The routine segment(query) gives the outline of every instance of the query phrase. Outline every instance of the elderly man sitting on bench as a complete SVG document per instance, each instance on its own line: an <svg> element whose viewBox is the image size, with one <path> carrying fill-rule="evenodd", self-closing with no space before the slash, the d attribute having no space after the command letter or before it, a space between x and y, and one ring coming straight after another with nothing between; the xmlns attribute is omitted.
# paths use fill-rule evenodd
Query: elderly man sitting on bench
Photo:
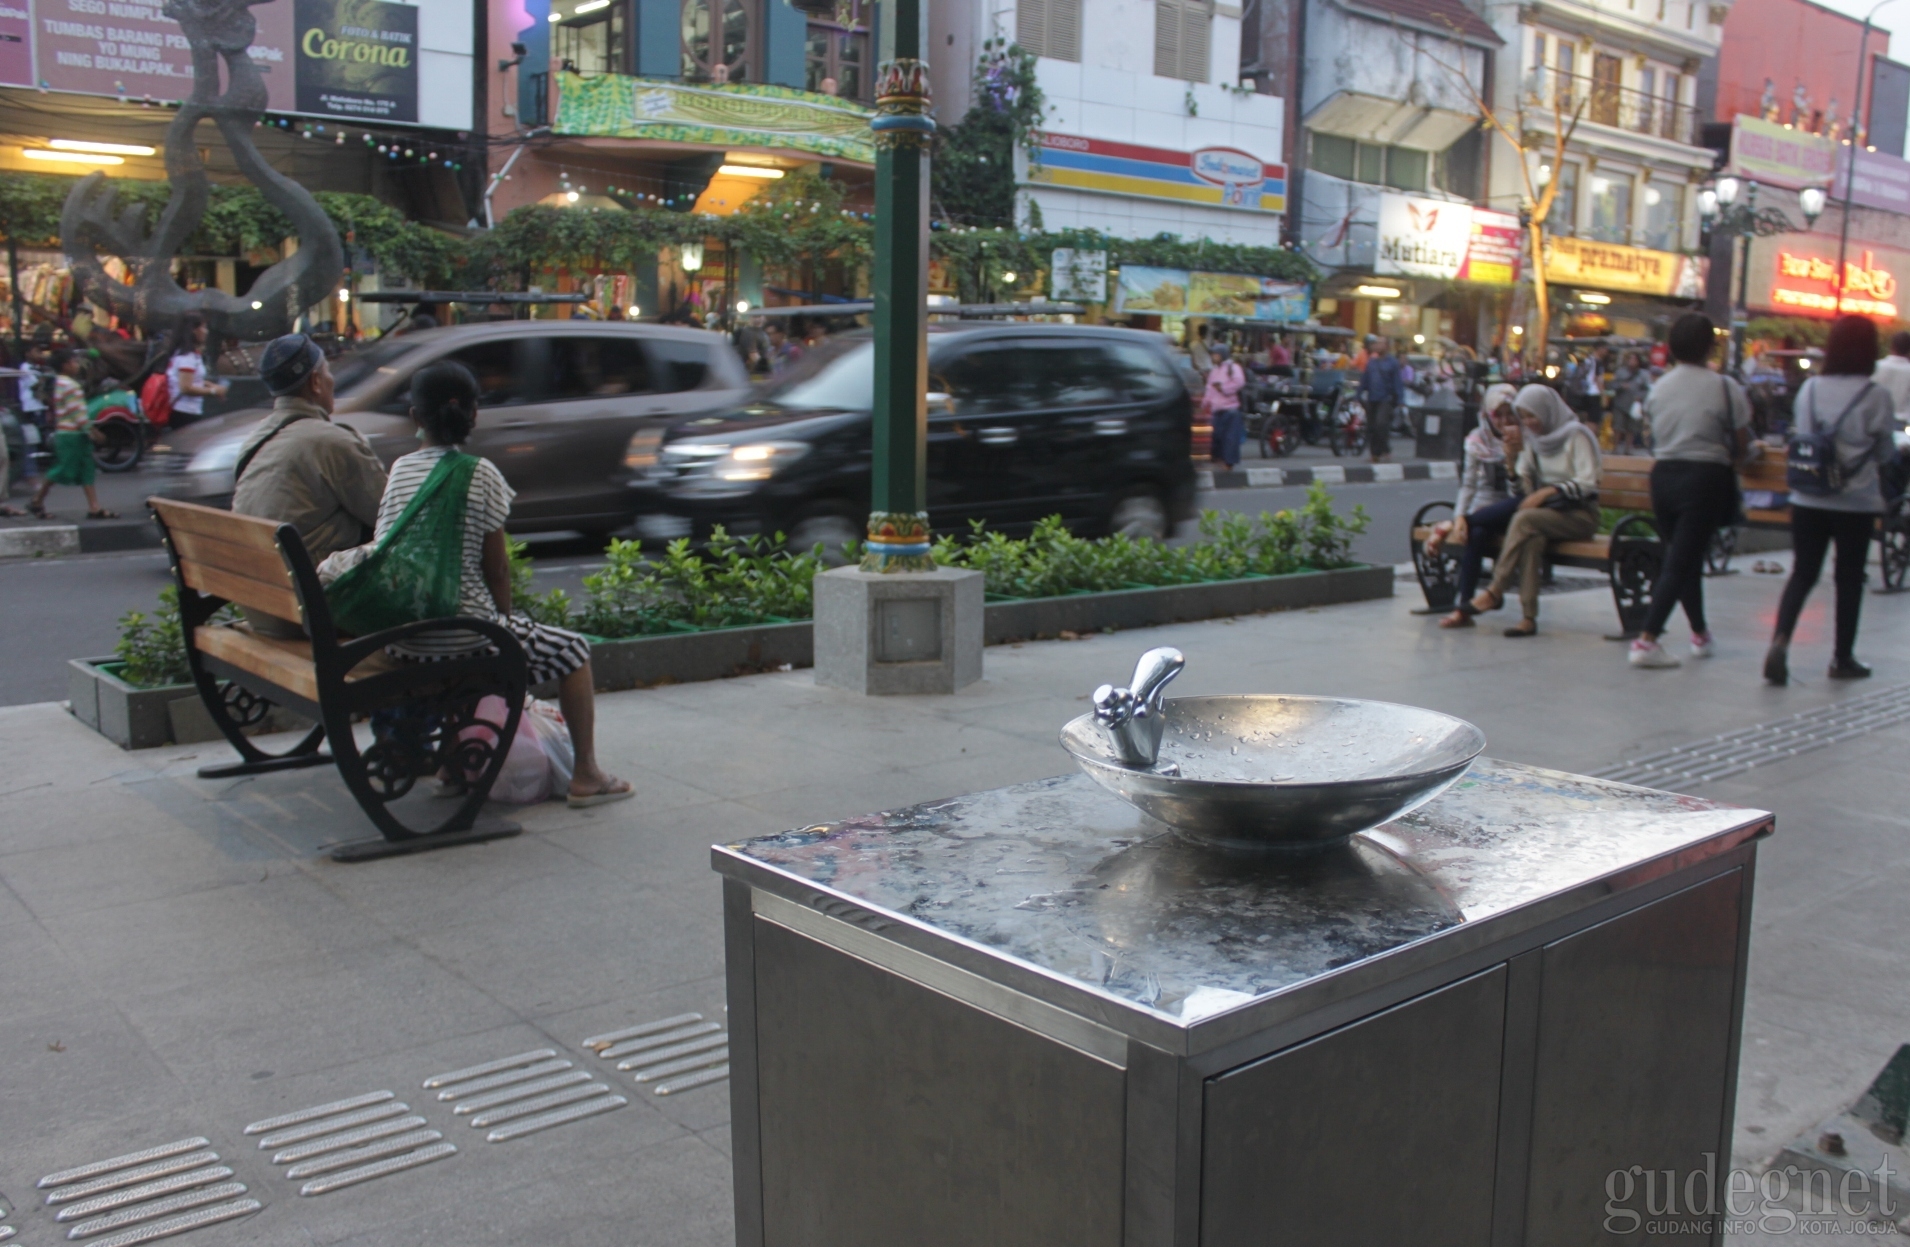
<svg viewBox="0 0 1910 1247"><path fill-rule="evenodd" d="M292 333L269 344L261 361L261 378L276 397L272 413L252 433L242 446L235 470L233 512L293 524L315 562L366 541L375 526L387 479L385 468L358 430L331 422L334 395L332 374L322 350L308 335ZM247 621L263 636L302 637L298 624L247 609Z"/></svg>

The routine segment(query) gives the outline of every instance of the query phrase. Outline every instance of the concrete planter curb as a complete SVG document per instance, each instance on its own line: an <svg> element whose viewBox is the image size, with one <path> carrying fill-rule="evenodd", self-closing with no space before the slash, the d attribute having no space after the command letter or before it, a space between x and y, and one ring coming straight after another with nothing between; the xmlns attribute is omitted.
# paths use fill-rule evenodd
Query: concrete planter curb
<svg viewBox="0 0 1910 1247"><path fill-rule="evenodd" d="M1334 571L991 603L984 608L984 644L993 645L1018 640L1058 636L1062 631L1085 633L1359 601L1393 595L1394 569L1382 566L1358 566ZM592 653L596 689L610 691L666 683L684 683L814 664L812 623L798 622L593 642Z"/></svg>
<svg viewBox="0 0 1910 1247"><path fill-rule="evenodd" d="M223 740L192 683L145 688L130 685L102 667L118 659L112 656L69 660L69 708L76 718L126 750ZM311 721L276 706L255 731L263 733L308 728Z"/></svg>
<svg viewBox="0 0 1910 1247"><path fill-rule="evenodd" d="M984 607L984 644L1053 637L1065 632L1086 633L1352 602L1393 596L1395 572L1390 566L1360 566L1332 571L992 603ZM591 645L596 690L605 692L673 683L688 683L814 664L813 626L807 621L600 641ZM145 690L126 683L101 667L115 658L69 659L69 696L74 717L127 750L217 740L220 736L190 683ZM276 708L261 730L290 730L306 721ZM554 685L535 690L539 696L555 696Z"/></svg>

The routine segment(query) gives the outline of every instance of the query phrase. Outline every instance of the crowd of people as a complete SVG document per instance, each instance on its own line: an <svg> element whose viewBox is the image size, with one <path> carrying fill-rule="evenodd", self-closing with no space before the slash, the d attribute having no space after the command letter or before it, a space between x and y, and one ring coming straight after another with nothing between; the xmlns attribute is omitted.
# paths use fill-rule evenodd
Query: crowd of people
<svg viewBox="0 0 1910 1247"><path fill-rule="evenodd" d="M1828 676L1857 680L1871 673L1855 652L1869 544L1887 505L1902 487L1894 434L1910 416L1910 333L1897 333L1882 364L1877 325L1863 317L1845 315L1832 324L1822 362L1797 393L1786 449L1793 557L1763 668L1764 679L1780 686L1790 680L1790 650L1799 614L1835 548L1835 624ZM1479 424L1466 438L1454 519L1427 538L1430 550L1458 546L1458 607L1439 621L1442 628L1472 628L1478 615L1499 610L1516 582L1523 618L1503 631L1508 638L1536 636L1544 555L1547 543L1586 539L1598 531L1602 452L1598 433L1608 396L1601 370L1610 356L1601 347L1559 386L1496 384L1485 393ZM1669 365L1648 381L1643 359L1619 361L1617 393L1632 396L1625 439L1648 438L1653 453L1649 496L1664 555L1645 624L1627 653L1630 664L1648 670L1679 666L1661 640L1673 611L1681 609L1690 628L1690 656L1701 660L1716 653L1702 592L1705 556L1719 530L1738 522L1744 505L1737 471L1765 449L1752 433L1752 404L1740 382L1711 366L1721 336L1709 318L1693 313L1674 323L1666 344ZM1492 579L1480 588L1484 559L1495 549Z"/></svg>

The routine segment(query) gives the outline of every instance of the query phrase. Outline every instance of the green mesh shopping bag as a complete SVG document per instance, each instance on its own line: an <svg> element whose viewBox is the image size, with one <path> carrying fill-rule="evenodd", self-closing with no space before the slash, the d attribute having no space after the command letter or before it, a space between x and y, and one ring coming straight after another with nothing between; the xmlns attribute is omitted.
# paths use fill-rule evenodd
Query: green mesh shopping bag
<svg viewBox="0 0 1910 1247"><path fill-rule="evenodd" d="M336 625L342 632L362 636L417 621L450 617L459 614L467 494L478 457L454 452L441 459L370 556L335 579L324 591Z"/></svg>

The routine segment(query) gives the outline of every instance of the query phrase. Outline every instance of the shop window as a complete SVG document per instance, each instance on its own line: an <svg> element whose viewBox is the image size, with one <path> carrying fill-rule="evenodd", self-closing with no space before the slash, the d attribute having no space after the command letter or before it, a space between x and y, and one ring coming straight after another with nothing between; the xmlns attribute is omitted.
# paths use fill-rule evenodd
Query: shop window
<svg viewBox="0 0 1910 1247"><path fill-rule="evenodd" d="M1156 76L1203 83L1209 80L1210 43L1213 8L1208 0L1156 0L1154 72Z"/></svg>
<svg viewBox="0 0 1910 1247"><path fill-rule="evenodd" d="M1039 57L1074 62L1080 61L1081 0L1019 0L1016 19L1016 40L1023 49Z"/></svg>
<svg viewBox="0 0 1910 1247"><path fill-rule="evenodd" d="M1669 251L1678 250L1682 241L1682 231L1684 200L1684 188L1682 184L1660 180L1647 182L1644 192L1645 209L1644 220L1644 245L1649 248Z"/></svg>
<svg viewBox="0 0 1910 1247"><path fill-rule="evenodd" d="M1429 171L1432 161L1428 153L1412 149L1373 145L1338 136L1309 132L1309 154L1308 167L1346 180L1372 185L1383 185L1405 190L1424 191L1429 186Z"/></svg>
<svg viewBox="0 0 1910 1247"><path fill-rule="evenodd" d="M742 0L685 0L682 11L682 57L683 75L687 80L701 82L743 82L749 80L751 21Z"/></svg>
<svg viewBox="0 0 1910 1247"><path fill-rule="evenodd" d="M607 6L593 8L588 0L575 0L571 3L555 5L552 11L561 17L553 32L552 54L566 70L587 75L627 72L625 56L628 0L615 0Z"/></svg>
<svg viewBox="0 0 1910 1247"><path fill-rule="evenodd" d="M1433 184L1437 189L1464 199L1477 201L1483 197L1483 161L1487 136L1484 131L1473 129L1446 150L1435 155L1433 161Z"/></svg>
<svg viewBox="0 0 1910 1247"><path fill-rule="evenodd" d="M872 99L872 77L869 71L869 5L862 0L848 0L837 9L835 22L811 21L807 28L805 47L806 89L865 102ZM833 81L834 90L824 90Z"/></svg>
<svg viewBox="0 0 1910 1247"><path fill-rule="evenodd" d="M1398 189L1420 191L1426 190L1429 160L1427 152L1401 147L1387 148L1385 184Z"/></svg>
<svg viewBox="0 0 1910 1247"><path fill-rule="evenodd" d="M1622 244L1630 244L1634 179L1628 175L1599 173L1590 178L1590 218L1587 233L1593 240Z"/></svg>

